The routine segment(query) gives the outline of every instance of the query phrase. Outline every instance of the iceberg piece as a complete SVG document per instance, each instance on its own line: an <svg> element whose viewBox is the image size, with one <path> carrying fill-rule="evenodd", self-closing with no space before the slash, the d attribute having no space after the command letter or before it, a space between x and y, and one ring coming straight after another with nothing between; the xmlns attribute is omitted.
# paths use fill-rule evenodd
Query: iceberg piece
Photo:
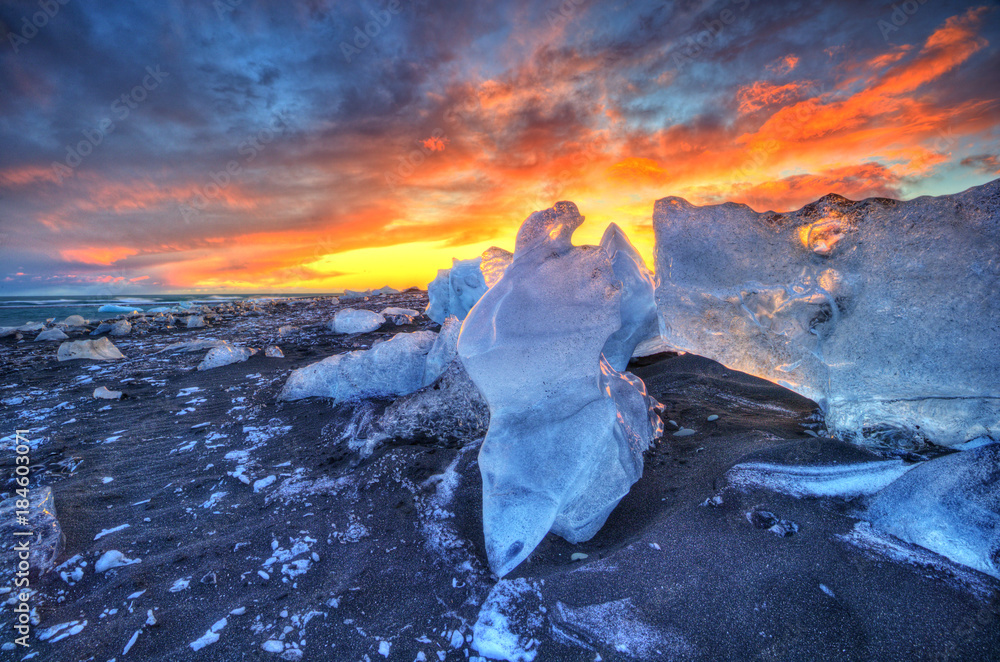
<svg viewBox="0 0 1000 662"><path fill-rule="evenodd" d="M380 429L387 437L424 443L431 441L444 446L461 446L482 438L486 433L489 423L489 412L488 405L466 373L461 361L453 361L435 382L413 393L397 398L384 412L379 422Z"/></svg>
<svg viewBox="0 0 1000 662"><path fill-rule="evenodd" d="M831 194L792 213L756 212L741 203L698 207L674 196L657 201L653 217L656 243L657 304L664 323L660 334L675 349L710 357L731 368L771 380L816 401L825 410L827 429L849 439L896 431L950 447L981 435L1000 436L1000 326L993 324L1000 301L1000 179L958 194L901 201L877 198L856 202Z"/></svg>
<svg viewBox="0 0 1000 662"><path fill-rule="evenodd" d="M621 316L621 326L608 340L603 349L603 354L611 365L618 371L624 371L639 344L659 335L659 325L654 294L655 286L653 278L640 255L619 227L613 223L607 227L600 244L611 258L615 276L622 284L620 312Z"/></svg>
<svg viewBox="0 0 1000 662"><path fill-rule="evenodd" d="M98 310L99 313L113 313L118 314L139 313L143 313L142 309L132 306L125 306L109 304L101 306Z"/></svg>
<svg viewBox="0 0 1000 662"><path fill-rule="evenodd" d="M573 203L562 202L528 217L518 233L514 259L500 280L481 297L464 322L457 349L465 368L489 404L491 419L478 459L483 480L483 513L486 548L492 570L502 577L524 560L550 530L573 543L591 539L643 471L643 453L662 430L655 400L647 396L643 382L631 374L618 372L601 355L607 340L621 327L622 285L607 251L599 246L572 246L571 235L584 220Z"/></svg>
<svg viewBox="0 0 1000 662"><path fill-rule="evenodd" d="M29 546L28 561L30 572L44 574L53 568L55 561L62 552L65 540L57 515L51 487L34 487L29 491L28 508L24 507L23 499L15 495L0 503L0 534L6 542L0 549L0 560L6 568L16 568L18 564L19 554L14 543L23 542ZM27 509L27 525L17 524L17 517L22 516ZM14 535L17 533L31 530L32 536Z"/></svg>
<svg viewBox="0 0 1000 662"><path fill-rule="evenodd" d="M884 489L872 499L866 517L874 527L910 543L923 547L961 564L1000 579L1000 445L991 444L941 457L920 464Z"/></svg>
<svg viewBox="0 0 1000 662"><path fill-rule="evenodd" d="M87 321L80 315L70 315L61 323L67 326L83 326L87 324Z"/></svg>
<svg viewBox="0 0 1000 662"><path fill-rule="evenodd" d="M109 331L109 335L118 337L130 334L132 330L132 326L130 322L126 320L120 320L113 323Z"/></svg>
<svg viewBox="0 0 1000 662"><path fill-rule="evenodd" d="M117 360L126 358L106 336L97 340L67 341L59 345L57 352L57 359L61 361L82 359L103 360Z"/></svg>
<svg viewBox="0 0 1000 662"><path fill-rule="evenodd" d="M252 356L254 352L247 347L239 346L235 346L226 342L224 344L216 346L209 350L205 357L197 367L197 370L202 371L248 360Z"/></svg>
<svg viewBox="0 0 1000 662"><path fill-rule="evenodd" d="M330 329L334 332L340 334L366 333L376 330L384 324L386 320L383 316L372 311L348 308L336 312L334 319L330 324Z"/></svg>
<svg viewBox="0 0 1000 662"><path fill-rule="evenodd" d="M483 273L480 268L482 258L478 257L467 260L454 259L451 269L439 270L434 280L428 286L429 303L426 311L429 318L440 324L449 316L455 315L459 320L463 320L471 309L487 289Z"/></svg>
<svg viewBox="0 0 1000 662"><path fill-rule="evenodd" d="M44 329L45 325L40 323L30 322L17 327L0 327L0 338L4 337L13 336L21 332L27 332L40 331Z"/></svg>
<svg viewBox="0 0 1000 662"><path fill-rule="evenodd" d="M36 336L35 341L59 341L66 340L70 337L61 330L57 328L51 328L43 331Z"/></svg>
<svg viewBox="0 0 1000 662"><path fill-rule="evenodd" d="M372 295L372 291L370 289L365 291L355 291L348 289L338 297L341 300L347 300L364 299Z"/></svg>
<svg viewBox="0 0 1000 662"><path fill-rule="evenodd" d="M199 315L190 315L186 318L185 325L186 328L204 328L206 325L206 323L203 316Z"/></svg>
<svg viewBox="0 0 1000 662"><path fill-rule="evenodd" d="M92 336L97 336L102 334L107 333L112 329L113 325L107 322L102 322L89 334Z"/></svg>
<svg viewBox="0 0 1000 662"><path fill-rule="evenodd" d="M375 296L382 295L397 294L401 293L398 290L388 286L384 286L376 290L372 290L371 294Z"/></svg>
<svg viewBox="0 0 1000 662"><path fill-rule="evenodd" d="M388 320L391 320L394 324L399 325L409 324L413 322L416 317L420 315L419 311L411 309L394 307L387 307L381 311L381 315Z"/></svg>
<svg viewBox="0 0 1000 662"><path fill-rule="evenodd" d="M457 344L461 329L461 323L456 316L450 316L445 321L433 345L427 354L423 380L421 386L428 386L440 377L457 356Z"/></svg>
<svg viewBox="0 0 1000 662"><path fill-rule="evenodd" d="M101 399L118 400L122 399L123 393L120 391L109 390L107 387L102 385L94 390L93 397Z"/></svg>
<svg viewBox="0 0 1000 662"><path fill-rule="evenodd" d="M509 265L513 259L513 253L499 247L493 246L484 251L481 257L480 271L481 269L487 288L491 287L500 280L505 270Z"/></svg>
<svg viewBox="0 0 1000 662"><path fill-rule="evenodd" d="M285 356L279 346L274 346L268 346L265 350L265 357L272 358L282 358Z"/></svg>
<svg viewBox="0 0 1000 662"><path fill-rule="evenodd" d="M404 395L415 391L423 385L426 359L437 339L437 334L429 330L412 333L400 333L368 350L361 350L335 355L291 372L279 396L279 400L289 401L314 396L333 398L335 402L349 401L369 397Z"/></svg>

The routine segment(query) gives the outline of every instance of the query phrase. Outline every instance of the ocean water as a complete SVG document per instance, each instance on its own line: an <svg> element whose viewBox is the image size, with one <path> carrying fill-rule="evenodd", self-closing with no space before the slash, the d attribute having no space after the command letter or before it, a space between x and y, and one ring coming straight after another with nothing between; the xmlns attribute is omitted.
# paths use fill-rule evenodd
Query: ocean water
<svg viewBox="0 0 1000 662"><path fill-rule="evenodd" d="M225 301L265 298L290 299L323 296L318 294L274 294L256 293L252 294L226 294L222 295L188 294L141 295L123 296L94 295L76 296L0 296L0 326L17 326L30 322L43 322L52 318L59 322L71 315L78 314L89 320L98 320L119 316L121 313L98 313L99 308L108 304L135 307L141 311L163 306L174 306L184 302L196 304L216 304Z"/></svg>

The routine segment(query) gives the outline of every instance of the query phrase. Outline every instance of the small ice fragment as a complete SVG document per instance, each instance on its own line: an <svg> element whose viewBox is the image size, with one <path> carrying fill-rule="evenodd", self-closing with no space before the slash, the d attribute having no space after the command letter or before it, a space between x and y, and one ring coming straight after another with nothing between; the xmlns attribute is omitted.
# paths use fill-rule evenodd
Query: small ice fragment
<svg viewBox="0 0 1000 662"><path fill-rule="evenodd" d="M258 570L258 574L261 578L265 580L269 580L270 576L268 573L262 570Z"/></svg>
<svg viewBox="0 0 1000 662"><path fill-rule="evenodd" d="M133 600L138 598L143 595L146 591L146 589L132 593L124 599L129 600Z"/></svg>
<svg viewBox="0 0 1000 662"><path fill-rule="evenodd" d="M136 630L128 641L123 650L122 655L127 654L136 641L141 631L142 630Z"/></svg>
<svg viewBox="0 0 1000 662"><path fill-rule="evenodd" d="M114 481L114 477L103 477L101 480L102 484L106 484Z"/></svg>
<svg viewBox="0 0 1000 662"><path fill-rule="evenodd" d="M218 641L220 636L217 632L208 631L201 637L188 645L195 651L201 650L203 648Z"/></svg>
<svg viewBox="0 0 1000 662"><path fill-rule="evenodd" d="M170 586L169 592L173 593L188 589L190 584L191 576L186 578L181 578L175 581L171 587Z"/></svg>
<svg viewBox="0 0 1000 662"><path fill-rule="evenodd" d="M648 543L651 548L659 551L661 548L659 544L654 542L652 543Z"/></svg>
<svg viewBox="0 0 1000 662"><path fill-rule="evenodd" d="M272 484L276 481L277 477L273 475L268 476L268 477L255 481L253 485L253 490L255 493L259 492Z"/></svg>
<svg viewBox="0 0 1000 662"><path fill-rule="evenodd" d="M113 391L102 385L94 390L93 397L100 399L117 400L121 400L123 393L120 391Z"/></svg>
<svg viewBox="0 0 1000 662"><path fill-rule="evenodd" d="M153 626L157 624L157 621L154 614L152 608L147 611L147 618L144 624L148 626Z"/></svg>
<svg viewBox="0 0 1000 662"><path fill-rule="evenodd" d="M96 534L94 538L95 541L105 536L122 530L131 526L126 523L110 529L105 529Z"/></svg>
<svg viewBox="0 0 1000 662"><path fill-rule="evenodd" d="M102 573L110 569L141 562L141 559L128 559L119 550L109 550L102 555L95 565L95 572Z"/></svg>
<svg viewBox="0 0 1000 662"><path fill-rule="evenodd" d="M690 436L696 434L695 430L687 428L682 428L675 432L674 432L672 436L679 437L683 437Z"/></svg>
<svg viewBox="0 0 1000 662"><path fill-rule="evenodd" d="M712 422L716 421L719 419L719 415L715 414L708 416L707 421Z"/></svg>
<svg viewBox="0 0 1000 662"><path fill-rule="evenodd" d="M261 646L264 651L272 653L281 653L285 647L281 641L271 639L265 642Z"/></svg>
<svg viewBox="0 0 1000 662"><path fill-rule="evenodd" d="M379 642L379 654L388 659L391 647L391 643L387 641L383 640Z"/></svg>
<svg viewBox="0 0 1000 662"><path fill-rule="evenodd" d="M586 559L590 556L587 553L577 552L572 554L571 553L570 561L578 561Z"/></svg>
<svg viewBox="0 0 1000 662"><path fill-rule="evenodd" d="M821 590L831 598L835 598L835 594L834 593L830 588L823 584L820 584L819 586Z"/></svg>
<svg viewBox="0 0 1000 662"><path fill-rule="evenodd" d="M246 613L246 607L240 607L234 609L230 611L230 615L235 615L237 616L242 615Z"/></svg>

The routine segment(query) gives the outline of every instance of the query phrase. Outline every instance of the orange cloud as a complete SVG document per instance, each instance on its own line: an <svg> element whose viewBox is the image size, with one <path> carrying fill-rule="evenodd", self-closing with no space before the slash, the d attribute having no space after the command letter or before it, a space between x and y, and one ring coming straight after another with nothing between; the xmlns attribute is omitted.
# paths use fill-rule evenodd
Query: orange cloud
<svg viewBox="0 0 1000 662"><path fill-rule="evenodd" d="M70 262L97 265L110 265L121 260L139 253L136 249L125 247L88 247L90 248L68 249L60 250L59 253L63 260Z"/></svg>
<svg viewBox="0 0 1000 662"><path fill-rule="evenodd" d="M798 57L792 54L789 54L766 66L766 69L777 75L783 75L789 73L795 68L799 61Z"/></svg>

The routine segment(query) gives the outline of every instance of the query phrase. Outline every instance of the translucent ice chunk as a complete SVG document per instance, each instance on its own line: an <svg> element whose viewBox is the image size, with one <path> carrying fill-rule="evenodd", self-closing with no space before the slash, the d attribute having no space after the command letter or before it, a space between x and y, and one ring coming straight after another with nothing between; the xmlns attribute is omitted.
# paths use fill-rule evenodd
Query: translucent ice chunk
<svg viewBox="0 0 1000 662"><path fill-rule="evenodd" d="M69 341L61 343L57 351L57 357L59 361L83 359L102 360L117 360L126 358L108 338L104 337L97 340Z"/></svg>
<svg viewBox="0 0 1000 662"><path fill-rule="evenodd" d="M616 505L642 473L644 450L662 431L653 401L638 378L618 372L602 357L602 348L621 325L623 281L616 274L609 253L600 246L572 246L571 234L584 220L573 203L563 202L528 217L518 233L514 258L501 279L481 297L464 322L459 340L459 354L468 373L490 405L491 421L478 458L483 479L483 516L487 554L494 571L502 577L524 560L550 530L575 543L594 536Z"/></svg>
<svg viewBox="0 0 1000 662"><path fill-rule="evenodd" d="M439 378L447 365L444 361L449 355L454 357L455 334L447 322L440 335L430 331L400 333L368 350L360 350L332 356L292 372L279 396L280 400L295 400L312 396L329 397L338 402L372 397L406 395Z"/></svg>
<svg viewBox="0 0 1000 662"><path fill-rule="evenodd" d="M452 268L445 270L439 270L437 276L428 286L429 304L427 310L427 316L436 322L443 323L446 317L454 315L461 321L487 288L483 274L480 269L481 257L468 260L453 259Z"/></svg>
<svg viewBox="0 0 1000 662"><path fill-rule="evenodd" d="M248 348L241 346L234 346L227 342L222 345L216 346L209 350L202 362L197 366L197 370L202 371L228 365L234 363L246 361L252 355L252 351Z"/></svg>
<svg viewBox="0 0 1000 662"><path fill-rule="evenodd" d="M1000 445L992 444L944 456L922 463L888 486L873 498L866 517L876 528L987 574L1000 578Z"/></svg>
<svg viewBox="0 0 1000 662"><path fill-rule="evenodd" d="M847 437L870 435L885 427L946 445L958 444L981 435L1000 436L1000 327L995 322L1000 296L1000 179L958 194L901 201L877 198L856 202L831 194L792 213L757 212L737 203L698 207L678 198L664 198L655 205L657 304L664 322L661 335L673 348L710 357L729 367L774 381L818 402L825 410L828 429Z"/></svg>
<svg viewBox="0 0 1000 662"><path fill-rule="evenodd" d="M339 334L366 333L379 329L385 322L385 317L373 311L345 308L336 313L334 319L330 324L330 329Z"/></svg>
<svg viewBox="0 0 1000 662"><path fill-rule="evenodd" d="M604 347L603 352L607 360L616 370L623 371L627 368L630 359L640 343L658 335L658 323L656 306L654 298L654 280L638 252L618 226L613 223L606 229L600 244L610 256L616 278L620 280L622 285L620 310L621 316L621 326L608 340Z"/></svg>
<svg viewBox="0 0 1000 662"><path fill-rule="evenodd" d="M480 267L487 287L492 287L502 276L505 270L511 262L513 258L513 253L501 248L494 246L487 249L483 252Z"/></svg>

